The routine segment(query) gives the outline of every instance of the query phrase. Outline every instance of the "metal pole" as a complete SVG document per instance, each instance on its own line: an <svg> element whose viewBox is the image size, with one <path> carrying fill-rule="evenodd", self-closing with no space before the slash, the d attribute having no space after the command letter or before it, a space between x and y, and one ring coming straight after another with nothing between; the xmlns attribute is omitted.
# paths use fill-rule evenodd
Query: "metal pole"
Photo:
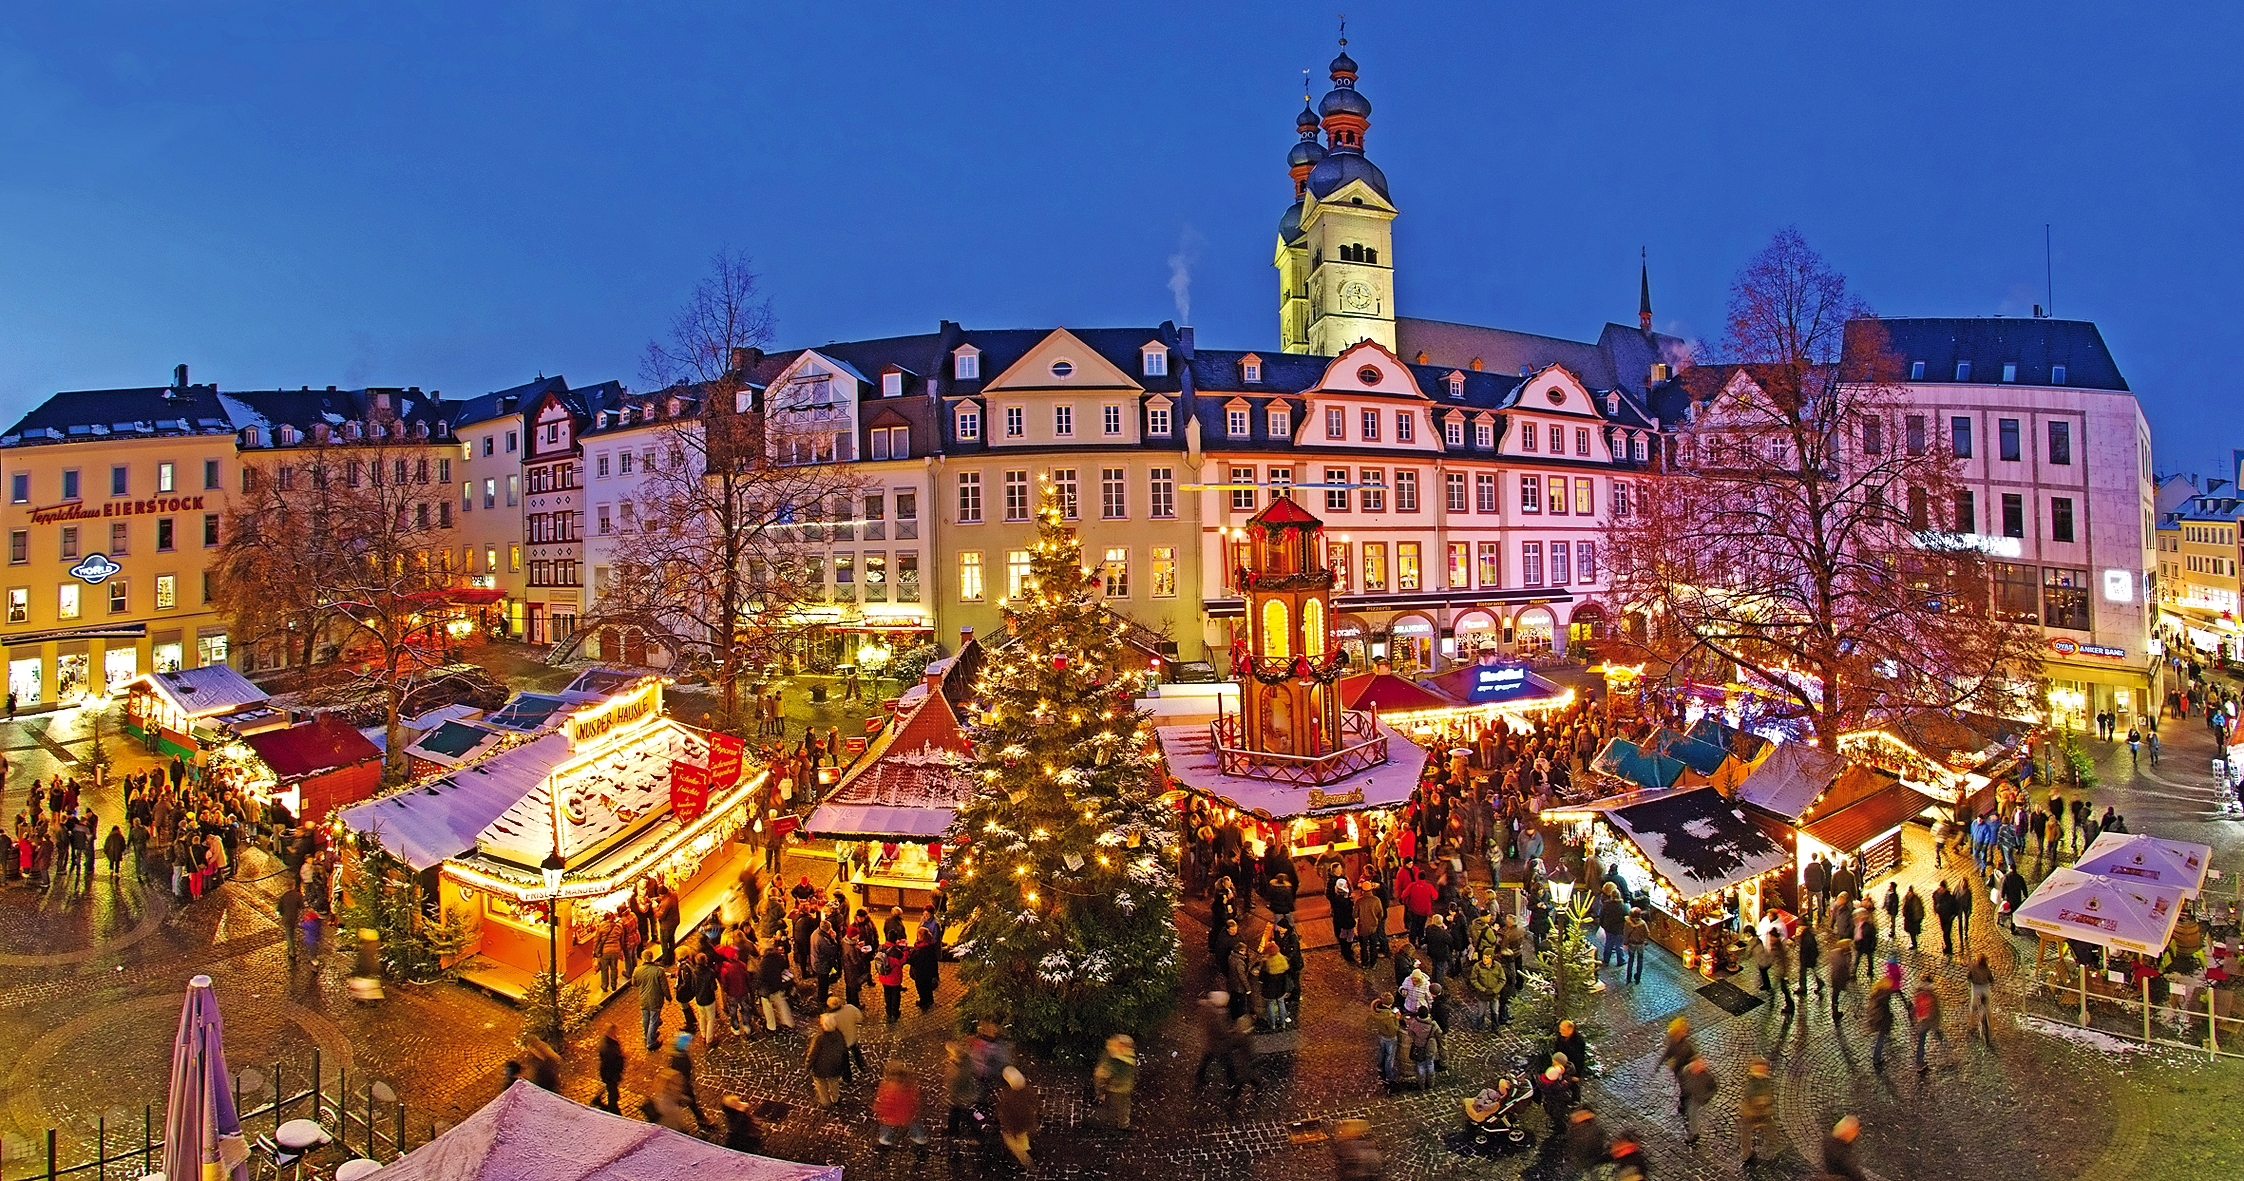
<svg viewBox="0 0 2244 1181"><path fill-rule="evenodd" d="M46 1171L47 1181L55 1181L57 1173L57 1134L55 1129L50 1127L46 1134L46 1152L47 1166Z"/></svg>
<svg viewBox="0 0 2244 1181"><path fill-rule="evenodd" d="M97 1118L97 1152L95 1164L98 1178L106 1178L106 1114Z"/></svg>
<svg viewBox="0 0 2244 1181"><path fill-rule="evenodd" d="M2208 1015L2208 1030L2207 1037L2209 1053L2216 1058L2220 1054L2217 1036L2217 1020L2215 990L2209 985L2205 990Z"/></svg>
<svg viewBox="0 0 2244 1181"><path fill-rule="evenodd" d="M148 1172L152 1153L153 1134L152 1129L152 1104L144 1104L144 1139L142 1157L142 1163L144 1176Z"/></svg>
<svg viewBox="0 0 2244 1181"><path fill-rule="evenodd" d="M2080 999L2080 1023L2083 1028L2087 1028L2089 1024L2088 1005L2087 972L2084 964L2078 964Z"/></svg>
<svg viewBox="0 0 2244 1181"><path fill-rule="evenodd" d="M367 1149L366 1156L370 1159L375 1158L375 1137L376 1133L375 1118L375 1099L370 1086L367 1098L366 1125L367 1137L366 1141Z"/></svg>
<svg viewBox="0 0 2244 1181"><path fill-rule="evenodd" d="M277 1060L272 1065L271 1083L273 1090L272 1112L276 1131L281 1118L281 1108L285 1092L281 1073L280 1064Z"/></svg>
<svg viewBox="0 0 2244 1181"><path fill-rule="evenodd" d="M557 1051L563 1035L560 1002L562 979L557 956L558 896L557 892L549 894L548 907L549 955L548 963L551 980L551 1003L553 1023L553 1034Z"/></svg>
<svg viewBox="0 0 2244 1181"><path fill-rule="evenodd" d="M349 1094L347 1067L339 1066L336 1116L338 1125L337 1132L338 1138L347 1149L348 1144ZM319 1119L317 1107L315 1107L315 1122Z"/></svg>
<svg viewBox="0 0 2244 1181"><path fill-rule="evenodd" d="M2141 983L2141 987L2143 1011L2143 1041L2147 1044L2151 1042L2151 1016L2150 993L2149 987L2150 979L2146 976Z"/></svg>
<svg viewBox="0 0 2244 1181"><path fill-rule="evenodd" d="M404 1104L400 1101L396 1106L394 1137L393 1141L394 1159L405 1154L406 1128L406 1116Z"/></svg>
<svg viewBox="0 0 2244 1181"><path fill-rule="evenodd" d="M312 1085L311 1090L313 1118L316 1122L319 1115L322 1099L323 1072L320 1048L314 1047L312 1054Z"/></svg>

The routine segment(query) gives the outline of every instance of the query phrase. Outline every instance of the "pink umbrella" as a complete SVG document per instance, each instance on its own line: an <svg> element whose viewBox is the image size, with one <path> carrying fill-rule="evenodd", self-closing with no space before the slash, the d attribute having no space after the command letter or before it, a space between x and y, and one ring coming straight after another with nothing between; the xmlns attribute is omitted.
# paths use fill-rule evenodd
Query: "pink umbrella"
<svg viewBox="0 0 2244 1181"><path fill-rule="evenodd" d="M232 1181L248 1181L248 1148L241 1131L223 1050L223 1026L210 977L200 974L190 979L174 1048L163 1148L163 1172L168 1181L218 1181L229 1175Z"/></svg>

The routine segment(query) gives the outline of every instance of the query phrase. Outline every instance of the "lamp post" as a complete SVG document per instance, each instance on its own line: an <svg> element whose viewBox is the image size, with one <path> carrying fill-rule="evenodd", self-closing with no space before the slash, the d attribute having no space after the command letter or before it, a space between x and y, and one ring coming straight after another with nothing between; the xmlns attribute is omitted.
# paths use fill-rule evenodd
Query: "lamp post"
<svg viewBox="0 0 2244 1181"><path fill-rule="evenodd" d="M1566 918L1566 933L1551 950L1553 973L1553 1004L1555 1021L1567 1019L1568 983L1567 979L1568 959L1565 943L1574 936L1570 903L1574 887L1572 882L1553 878L1548 884L1554 904Z"/></svg>
<svg viewBox="0 0 2244 1181"><path fill-rule="evenodd" d="M547 895L549 947L548 969L551 980L551 1001L554 1037L558 1043L563 1034L560 995L562 982L557 953L558 909L558 894L566 866L557 847L541 862L541 871Z"/></svg>

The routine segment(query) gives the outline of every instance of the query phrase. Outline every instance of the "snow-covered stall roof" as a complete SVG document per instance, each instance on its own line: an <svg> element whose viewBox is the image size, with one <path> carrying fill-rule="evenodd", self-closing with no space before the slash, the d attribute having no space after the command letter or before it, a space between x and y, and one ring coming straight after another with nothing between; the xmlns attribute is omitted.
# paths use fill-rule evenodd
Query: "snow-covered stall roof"
<svg viewBox="0 0 2244 1181"><path fill-rule="evenodd" d="M406 753L414 758L440 766L451 767L474 760L503 741L505 736L493 729L466 721L446 721L424 732L406 748Z"/></svg>
<svg viewBox="0 0 2244 1181"><path fill-rule="evenodd" d="M973 797L973 781L967 770L973 750L945 696L922 684L913 686L899 700L898 717L809 817L804 828L810 835L836 839L904 839L923 841L939 839L950 829L957 813Z"/></svg>
<svg viewBox="0 0 2244 1181"><path fill-rule="evenodd" d="M1791 861L1790 855L1712 786L1658 794L1604 812L1604 818L1642 854L1653 870L1688 901L1752 880Z"/></svg>
<svg viewBox="0 0 2244 1181"><path fill-rule="evenodd" d="M220 663L196 668L147 674L138 679L188 718L208 718L241 710L269 701L269 696L231 667Z"/></svg>
<svg viewBox="0 0 2244 1181"><path fill-rule="evenodd" d="M842 1181L842 1166L804 1164L736 1151L654 1124L602 1112L521 1080L439 1137L375 1172L380 1181L777 1181Z"/></svg>
<svg viewBox="0 0 2244 1181"><path fill-rule="evenodd" d="M664 717L629 743L585 758L575 753L484 828L474 842L480 852L517 864L537 866L557 847L564 861L575 861L603 845L668 812L671 802L671 761L707 763L708 743L699 732ZM489 761L496 764L513 756L510 751Z"/></svg>
<svg viewBox="0 0 2244 1181"><path fill-rule="evenodd" d="M1847 759L1839 755L1799 741L1779 744L1736 788L1737 800L1754 806L1789 825L1800 826L1816 815L1830 813L1878 793L1899 780L1892 773Z"/></svg>
<svg viewBox="0 0 2244 1181"><path fill-rule="evenodd" d="M475 849L478 835L527 794L570 755L566 736L549 734L447 776L342 811L339 816L349 829L372 837L388 851L421 871Z"/></svg>

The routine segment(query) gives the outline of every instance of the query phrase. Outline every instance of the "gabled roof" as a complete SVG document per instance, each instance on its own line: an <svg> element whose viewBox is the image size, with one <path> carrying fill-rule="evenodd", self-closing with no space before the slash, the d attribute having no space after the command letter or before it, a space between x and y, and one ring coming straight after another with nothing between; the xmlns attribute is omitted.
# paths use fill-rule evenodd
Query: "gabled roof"
<svg viewBox="0 0 2244 1181"><path fill-rule="evenodd" d="M1688 901L1746 882L1792 860L1788 853L1711 786L1656 795L1604 813L1606 819L1642 853L1654 871Z"/></svg>
<svg viewBox="0 0 2244 1181"><path fill-rule="evenodd" d="M1786 823L1798 825L1834 812L1899 781L1890 773L1850 761L1832 752L1797 741L1779 744L1737 787L1737 800L1757 808Z"/></svg>
<svg viewBox="0 0 2244 1181"><path fill-rule="evenodd" d="M975 785L968 771L973 748L944 694L921 684L909 691L899 704L899 716L808 818L804 831L822 837L925 840L940 839L973 795Z"/></svg>
<svg viewBox="0 0 2244 1181"><path fill-rule="evenodd" d="M1459 703L1391 672L1360 673L1342 678L1338 685L1343 708L1353 710L1374 710L1383 715L1404 714L1457 708Z"/></svg>
<svg viewBox="0 0 2244 1181"><path fill-rule="evenodd" d="M242 739L266 763L280 782L285 784L324 772L381 759L382 753L340 714L320 714L310 721L293 727L264 731Z"/></svg>
<svg viewBox="0 0 2244 1181"><path fill-rule="evenodd" d="M214 717L266 702L270 696L229 666L219 664L148 674L141 678L189 718Z"/></svg>
<svg viewBox="0 0 2244 1181"><path fill-rule="evenodd" d="M474 850L477 836L570 754L566 736L549 734L447 776L342 811L338 816L350 830L374 837L382 847L421 871Z"/></svg>

